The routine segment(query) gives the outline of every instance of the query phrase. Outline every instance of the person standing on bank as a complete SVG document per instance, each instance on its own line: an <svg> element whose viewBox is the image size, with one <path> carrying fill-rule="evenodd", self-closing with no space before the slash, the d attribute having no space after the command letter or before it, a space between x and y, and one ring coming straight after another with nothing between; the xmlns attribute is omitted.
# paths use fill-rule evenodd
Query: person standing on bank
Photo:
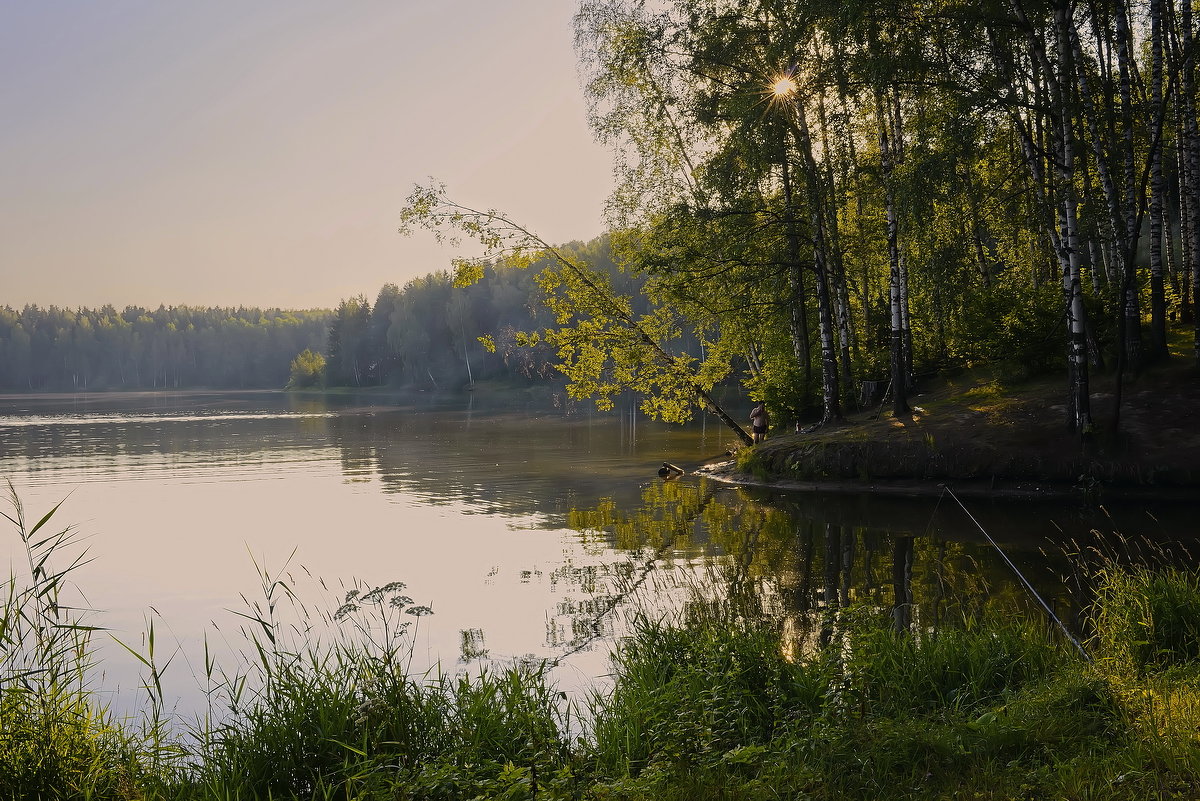
<svg viewBox="0 0 1200 801"><path fill-rule="evenodd" d="M752 410L750 418L752 426L753 440L755 444L764 442L769 425L769 416L765 407L765 402L761 402Z"/></svg>

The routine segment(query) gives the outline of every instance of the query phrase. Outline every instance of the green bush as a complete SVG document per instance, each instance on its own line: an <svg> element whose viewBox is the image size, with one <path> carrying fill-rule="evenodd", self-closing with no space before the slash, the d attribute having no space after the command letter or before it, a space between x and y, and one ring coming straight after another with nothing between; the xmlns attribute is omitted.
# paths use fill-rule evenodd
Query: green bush
<svg viewBox="0 0 1200 801"><path fill-rule="evenodd" d="M309 349L305 349L291 361L289 379L286 386L287 389L300 389L320 387L325 384L326 360L320 353L315 353Z"/></svg>

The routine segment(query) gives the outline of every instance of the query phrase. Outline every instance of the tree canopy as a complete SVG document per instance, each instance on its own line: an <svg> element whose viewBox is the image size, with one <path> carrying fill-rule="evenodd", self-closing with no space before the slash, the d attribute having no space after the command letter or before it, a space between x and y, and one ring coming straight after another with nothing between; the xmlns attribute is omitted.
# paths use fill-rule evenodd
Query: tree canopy
<svg viewBox="0 0 1200 801"><path fill-rule="evenodd" d="M1068 369L1068 425L1081 432L1091 427L1088 370L1115 366L1119 372L1165 356L1169 320L1195 320L1200 197L1200 146L1195 125L1194 50L1190 2L1110 0L1026 2L836 2L583 0L577 18L577 39L586 74L593 128L616 152L619 184L612 201L616 258L650 276L647 286L660 302L705 323L728 352L744 357L752 390L800 414L817 405L816 420L835 420L865 382L888 382L899 414L916 372L946 364L992 362L1018 370Z"/></svg>

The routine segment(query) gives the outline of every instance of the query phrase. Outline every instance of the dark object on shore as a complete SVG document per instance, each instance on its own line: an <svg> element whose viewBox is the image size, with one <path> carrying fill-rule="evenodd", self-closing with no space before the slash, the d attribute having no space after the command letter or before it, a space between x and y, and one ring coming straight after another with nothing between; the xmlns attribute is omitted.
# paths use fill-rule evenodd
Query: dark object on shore
<svg viewBox="0 0 1200 801"><path fill-rule="evenodd" d="M685 474L686 471L679 467L665 461L662 466L658 471L658 475L665 480L673 480Z"/></svg>

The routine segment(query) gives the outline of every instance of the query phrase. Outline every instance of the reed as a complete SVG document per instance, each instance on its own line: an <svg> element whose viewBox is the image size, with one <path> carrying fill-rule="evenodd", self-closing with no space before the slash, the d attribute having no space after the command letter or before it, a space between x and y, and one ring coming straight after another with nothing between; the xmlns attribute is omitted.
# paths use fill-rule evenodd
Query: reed
<svg viewBox="0 0 1200 801"><path fill-rule="evenodd" d="M413 626L430 611L403 594L402 582L351 589L335 612L326 616L303 606L285 575L261 572L264 595L243 613L252 658L244 672L220 677L228 713L193 733L200 747L185 781L186 796L247 798L472 797L504 788L535 788L559 775L568 751L562 736L570 709L548 683L540 664L490 668L473 675L417 674L412 671ZM280 603L292 605L298 614L281 615Z"/></svg>
<svg viewBox="0 0 1200 801"><path fill-rule="evenodd" d="M583 717L547 679L547 666L533 661L455 674L412 671L414 633L428 609L413 603L400 583L351 586L328 611L305 607L287 571L261 572L261 597L245 600L243 657L229 673L205 658L212 711L174 742L165 737L152 635L142 659L151 704L142 723L115 720L91 690L93 635L87 610L69 606L70 578L88 559L70 530L46 534L55 509L30 526L12 488L12 515L6 515L25 550L28 572L9 576L0 617L0 799L464 799L952 799L1179 799L1200 797L1200 632L1197 573L1177 564L1092 559L1081 569L1094 584L1088 662L1045 626L980 615L953 627L897 629L890 613L865 604L813 610L819 640L783 648L784 624L738 594L726 610L713 602L712 586L672 617L639 615L613 653L612 689L590 695Z"/></svg>
<svg viewBox="0 0 1200 801"><path fill-rule="evenodd" d="M92 635L101 629L88 623L90 610L73 605L72 575L89 561L74 529L52 530L52 522L60 503L32 524L12 483L8 483L9 512L1 512L19 538L27 572L19 573L13 564L0 602L0 798L41 799L124 799L135 785L157 786L164 761L162 730L154 719L135 736L124 728L92 689Z"/></svg>

